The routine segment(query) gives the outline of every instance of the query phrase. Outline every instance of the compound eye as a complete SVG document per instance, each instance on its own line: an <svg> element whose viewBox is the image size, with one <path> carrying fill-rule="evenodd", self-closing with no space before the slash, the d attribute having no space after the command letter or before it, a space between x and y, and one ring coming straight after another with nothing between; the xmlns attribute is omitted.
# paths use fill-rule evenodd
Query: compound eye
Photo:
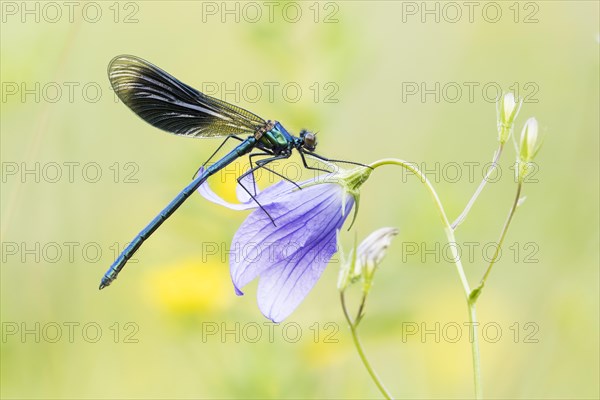
<svg viewBox="0 0 600 400"><path fill-rule="evenodd" d="M304 137L304 146L307 150L311 151L315 150L317 143L317 138L315 134L311 132L305 132Z"/></svg>

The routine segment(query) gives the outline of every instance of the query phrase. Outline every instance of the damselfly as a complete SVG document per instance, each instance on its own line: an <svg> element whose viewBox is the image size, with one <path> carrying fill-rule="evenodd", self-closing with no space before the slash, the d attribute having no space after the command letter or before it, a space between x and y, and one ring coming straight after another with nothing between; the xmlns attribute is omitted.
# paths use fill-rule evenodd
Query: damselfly
<svg viewBox="0 0 600 400"><path fill-rule="evenodd" d="M214 156L230 138L241 142L231 151L194 178L130 243L116 259L101 280L100 289L110 285L132 256L156 229L179 208L182 203L209 177L244 155L249 155L251 168L238 178L238 183L245 176L273 161L290 157L294 149L298 150L305 168L318 169L307 165L305 154L324 161L333 161L314 153L317 143L317 139L314 133L304 130L297 136L293 136L277 121L265 120L246 110L215 98L210 97L183 83L169 74L141 58L129 55L121 55L111 61L108 68L109 79L114 90L120 100L139 116L151 125L176 135L200 138L226 137L225 141L221 144L205 164ZM241 185L253 199L255 197L248 189ZM247 134L247 138L242 138L237 135ZM255 162L253 157L263 157Z"/></svg>

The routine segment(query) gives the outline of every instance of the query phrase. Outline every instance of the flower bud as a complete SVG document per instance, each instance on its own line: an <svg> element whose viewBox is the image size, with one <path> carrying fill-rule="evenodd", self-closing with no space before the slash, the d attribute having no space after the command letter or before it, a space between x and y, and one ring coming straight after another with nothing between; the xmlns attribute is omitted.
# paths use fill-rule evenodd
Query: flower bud
<svg viewBox="0 0 600 400"><path fill-rule="evenodd" d="M538 123L536 119L532 117L527 120L523 128L521 135L519 149L519 159L518 161L519 167L517 171L519 181L522 182L528 171L528 165L535 157L540 147L538 140Z"/></svg>
<svg viewBox="0 0 600 400"><path fill-rule="evenodd" d="M536 119L532 117L527 120L524 126L521 134L520 147L520 156L521 160L527 162L531 161L534 157L537 151L538 129L538 124Z"/></svg>
<svg viewBox="0 0 600 400"><path fill-rule="evenodd" d="M513 93L507 93L497 102L498 126L499 141L503 144L510 138L513 130L514 121L521 107L522 103L520 100L517 104Z"/></svg>
<svg viewBox="0 0 600 400"><path fill-rule="evenodd" d="M375 231L362 241L356 252L356 266L355 271L360 270L364 280L363 291L368 292L369 291L376 267L380 264L384 257L387 249L391 243L392 238L398 234L398 228L381 228Z"/></svg>
<svg viewBox="0 0 600 400"><path fill-rule="evenodd" d="M368 292L377 266L381 263L386 251L390 244L393 237L398 234L398 229L394 228L380 228L372 233L360 243L357 249L355 242L354 248L349 253L348 259L345 258L338 235L338 246L341 256L341 266L337 285L339 290L343 291L350 285L361 279L363 280L363 291Z"/></svg>

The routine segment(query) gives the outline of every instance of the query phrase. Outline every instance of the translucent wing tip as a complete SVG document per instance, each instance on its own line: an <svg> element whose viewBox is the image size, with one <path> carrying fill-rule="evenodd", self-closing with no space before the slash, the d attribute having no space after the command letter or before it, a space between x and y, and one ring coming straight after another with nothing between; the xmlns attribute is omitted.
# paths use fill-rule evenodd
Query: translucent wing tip
<svg viewBox="0 0 600 400"><path fill-rule="evenodd" d="M133 56L122 54L124 55L119 55L112 58L108 65L107 70L107 74L110 78L113 72L113 71L117 70L124 60L126 60L132 57L134 57Z"/></svg>
<svg viewBox="0 0 600 400"><path fill-rule="evenodd" d="M125 74L134 70L138 70L145 67L149 70L156 67L147 61L136 56L125 54L114 57L109 63L107 69L107 73L113 89L117 90L116 84L119 76L125 73ZM125 80L132 79L130 78L125 78Z"/></svg>
<svg viewBox="0 0 600 400"><path fill-rule="evenodd" d="M133 63L139 63L148 64L148 62L136 56L131 55L127 54L122 54L116 56L109 62L107 70L110 76L110 72L117 69L121 66L125 65L129 65Z"/></svg>

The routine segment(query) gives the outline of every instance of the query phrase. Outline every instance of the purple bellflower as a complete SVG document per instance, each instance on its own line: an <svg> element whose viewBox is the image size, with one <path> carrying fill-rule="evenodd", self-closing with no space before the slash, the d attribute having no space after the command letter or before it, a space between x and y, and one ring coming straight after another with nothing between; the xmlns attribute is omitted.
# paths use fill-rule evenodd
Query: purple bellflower
<svg viewBox="0 0 600 400"><path fill-rule="evenodd" d="M255 278L259 278L257 295L258 305L262 313L273 322L280 323L294 311L314 286L337 249L336 235L344 223L358 198L358 188L367 178L372 170L362 167L349 173L340 173L299 183L300 189L290 182L282 180L257 193L254 198L264 207L263 211L241 186L237 185L238 204L228 203L214 193L206 182L198 190L206 199L234 210L254 209L238 229L232 240L230 258L230 273L236 294L243 295L241 289ZM240 182L249 190L254 191L253 175L249 175ZM273 218L273 223L265 211Z"/></svg>

